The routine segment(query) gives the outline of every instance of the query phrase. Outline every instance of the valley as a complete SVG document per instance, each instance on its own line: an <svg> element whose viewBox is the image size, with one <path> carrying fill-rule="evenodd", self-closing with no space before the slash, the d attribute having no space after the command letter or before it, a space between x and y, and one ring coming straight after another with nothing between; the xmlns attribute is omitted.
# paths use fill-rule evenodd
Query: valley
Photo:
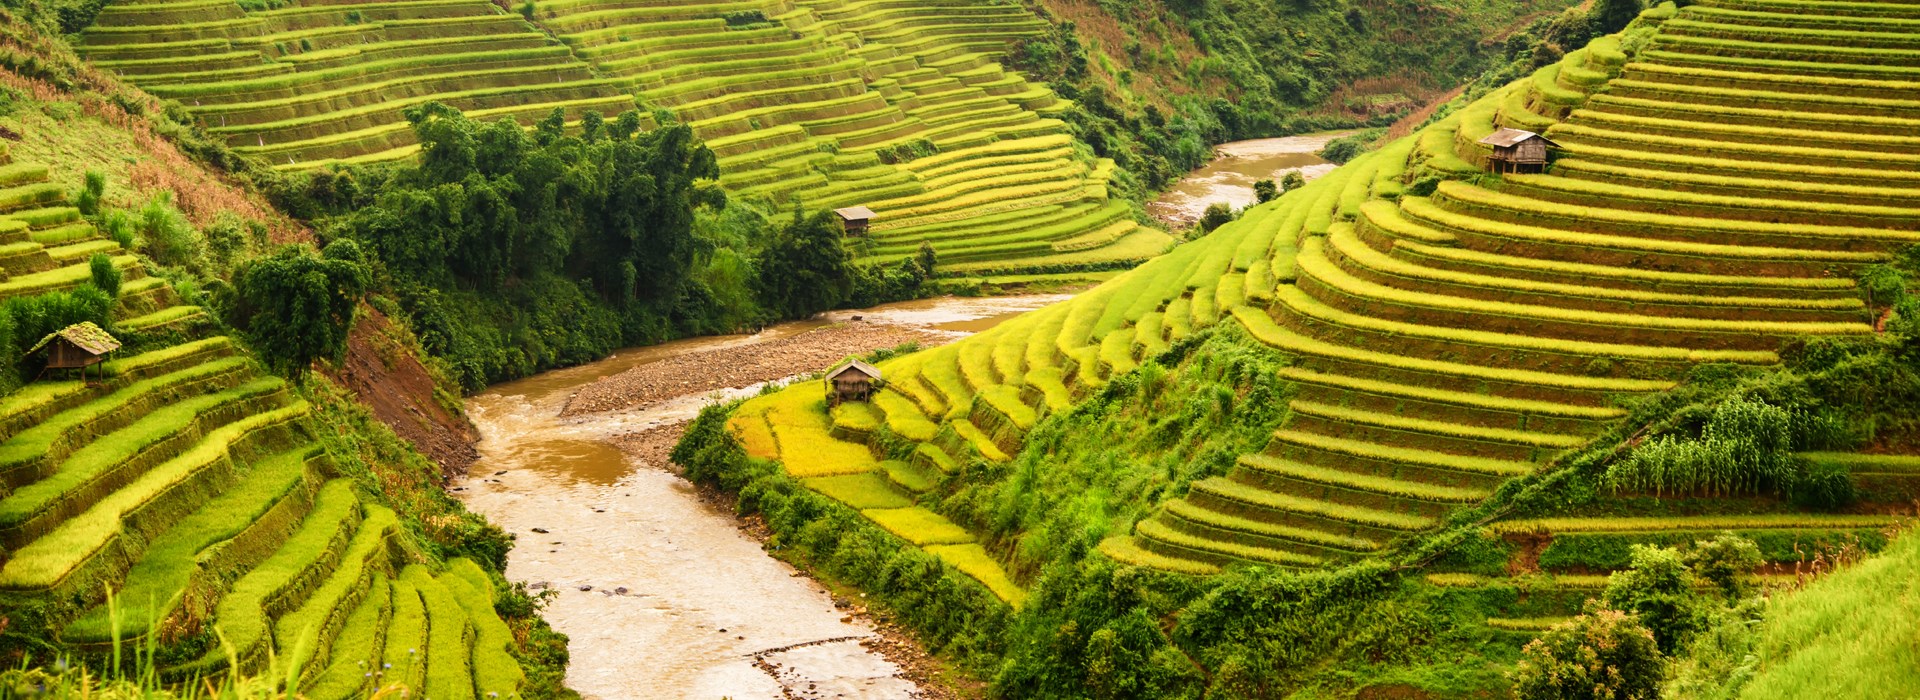
<svg viewBox="0 0 1920 700"><path fill-rule="evenodd" d="M666 464L632 445L640 436L671 445L684 423L714 400L754 394L759 388L691 387L680 395L605 411L561 416L562 408L576 392L602 378L677 356L725 356L727 362L745 362L778 339L840 330L815 322L778 325L753 336L677 342L497 387L471 400L470 411L483 436L473 475L456 486L469 506L520 536L523 545L510 558L508 577L559 591L546 616L573 641L568 684L588 697L614 698L671 694L742 698L799 696L905 698L916 692L897 665L860 644L875 632L792 567L768 555L729 513L715 508ZM979 299L943 299L834 314L825 324L895 326L921 336L927 344L941 343L1056 297ZM871 344L846 347L853 355L887 348ZM777 677L769 673L774 664L785 668ZM806 652L780 651L803 644Z"/></svg>
<svg viewBox="0 0 1920 700"><path fill-rule="evenodd" d="M1214 0L12 0L0 6L0 665L0 697L266 700L380 698L1190 698L1196 700L1744 700L1920 694L1920 668L1897 631L1920 614L1910 590L1920 473L1920 5L1912 0L1497 0L1276 3Z"/></svg>

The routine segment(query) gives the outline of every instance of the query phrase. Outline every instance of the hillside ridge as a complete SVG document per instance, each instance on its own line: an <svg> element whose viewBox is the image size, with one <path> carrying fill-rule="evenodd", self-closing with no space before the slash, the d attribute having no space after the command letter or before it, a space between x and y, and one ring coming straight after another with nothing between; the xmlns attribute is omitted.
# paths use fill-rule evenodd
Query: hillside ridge
<svg viewBox="0 0 1920 700"><path fill-rule="evenodd" d="M1247 562L1303 568L1366 558L1488 496L1510 478L1535 473L1625 416L1621 401L1673 387L1702 363L1774 365L1781 345L1806 336L1868 337L1876 328L1851 273L1915 242L1920 209L1906 184L1920 168L1895 133L1920 127L1900 64L1864 62L1852 43L1886 41L1872 30L1916 12L1906 3L1817 4L1778 0L1718 0L1645 12L1633 32L1601 39L1427 127L1071 301L1020 317L972 339L884 363L888 386L871 405L842 405L829 418L808 385L742 405L731 422L750 455L781 460L796 478L864 472L883 477L901 494L935 490L971 467L1008 462L1032 425L1204 329L1228 322L1291 359L1289 416L1262 452L1243 455L1227 474L1197 481L1163 511L1100 546L1121 562L1202 575ZM1893 517L1789 513L1747 521L1716 512L1651 520L1622 536L1563 521L1567 548L1584 542L1679 541L1729 528L1764 540L1770 561L1799 556L1798 546L1853 536L1872 542ZM1481 138L1502 127L1543 132L1560 146L1545 173L1493 176ZM968 538L965 530L929 511L910 522L890 510L869 517L916 545ZM860 445L881 428L916 445L903 463L876 460ZM955 557L953 563L1014 602L1001 570Z"/></svg>

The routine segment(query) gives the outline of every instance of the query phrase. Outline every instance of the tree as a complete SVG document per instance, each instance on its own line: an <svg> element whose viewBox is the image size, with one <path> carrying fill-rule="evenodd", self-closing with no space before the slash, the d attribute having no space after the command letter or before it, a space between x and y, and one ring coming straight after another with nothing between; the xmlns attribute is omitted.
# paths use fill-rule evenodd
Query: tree
<svg viewBox="0 0 1920 700"><path fill-rule="evenodd" d="M1278 197L1280 193L1275 183L1272 179L1262 179L1255 182L1253 188L1258 202L1263 203L1270 201Z"/></svg>
<svg viewBox="0 0 1920 700"><path fill-rule="evenodd" d="M359 250L351 241L339 240L328 246L323 256L315 256L310 248L296 245L283 247L270 257L252 262L236 276L239 305L236 324L243 328L249 341L275 371L289 375L304 374L315 359L340 357L344 353L355 312L370 280Z"/></svg>
<svg viewBox="0 0 1920 700"><path fill-rule="evenodd" d="M846 299L850 291L851 271L847 253L841 241L844 231L834 214L823 210L808 217L796 206L791 223L781 228L764 252L760 261L759 289L762 306L785 317L800 318L831 308Z"/></svg>
<svg viewBox="0 0 1920 700"><path fill-rule="evenodd" d="M1652 632L1661 650L1675 652L1704 622L1700 603L1693 589L1694 577L1679 552L1671 548L1642 545L1633 545L1629 569L1611 574L1602 599L1607 607L1632 613Z"/></svg>
<svg viewBox="0 0 1920 700"><path fill-rule="evenodd" d="M1664 660L1651 631L1626 612L1591 606L1583 615L1556 626L1524 648L1521 659L1510 675L1517 700L1652 700L1658 697Z"/></svg>
<svg viewBox="0 0 1920 700"><path fill-rule="evenodd" d="M1284 174L1281 181L1282 192L1290 192L1305 186L1306 181L1303 175L1297 169Z"/></svg>

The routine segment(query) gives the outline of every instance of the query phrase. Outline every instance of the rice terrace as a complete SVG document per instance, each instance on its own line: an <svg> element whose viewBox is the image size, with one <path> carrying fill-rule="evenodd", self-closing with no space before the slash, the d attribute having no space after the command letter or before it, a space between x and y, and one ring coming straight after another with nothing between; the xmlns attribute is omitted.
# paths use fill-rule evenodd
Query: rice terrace
<svg viewBox="0 0 1920 700"><path fill-rule="evenodd" d="M1920 0L0 0L0 699L861 699L1744 700L1920 697L1920 212Z"/></svg>

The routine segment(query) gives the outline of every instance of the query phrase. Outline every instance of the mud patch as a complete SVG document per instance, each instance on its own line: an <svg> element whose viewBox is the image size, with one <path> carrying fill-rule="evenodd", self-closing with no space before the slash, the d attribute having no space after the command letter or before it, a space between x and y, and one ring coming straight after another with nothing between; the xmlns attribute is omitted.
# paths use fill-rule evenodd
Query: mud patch
<svg viewBox="0 0 1920 700"><path fill-rule="evenodd" d="M363 304L351 333L346 355L340 364L326 373L331 379L353 392L374 416L439 464L445 475L464 474L479 455L473 445L481 435L465 417L436 400L436 385L426 366L393 336L398 332L384 314Z"/></svg>
<svg viewBox="0 0 1920 700"><path fill-rule="evenodd" d="M848 322L758 344L720 348L677 355L602 378L581 389L566 404L560 415L571 416L644 406L675 397L748 386L824 369L849 355L862 354L911 342L926 345L944 343L952 338L924 330L864 322Z"/></svg>

